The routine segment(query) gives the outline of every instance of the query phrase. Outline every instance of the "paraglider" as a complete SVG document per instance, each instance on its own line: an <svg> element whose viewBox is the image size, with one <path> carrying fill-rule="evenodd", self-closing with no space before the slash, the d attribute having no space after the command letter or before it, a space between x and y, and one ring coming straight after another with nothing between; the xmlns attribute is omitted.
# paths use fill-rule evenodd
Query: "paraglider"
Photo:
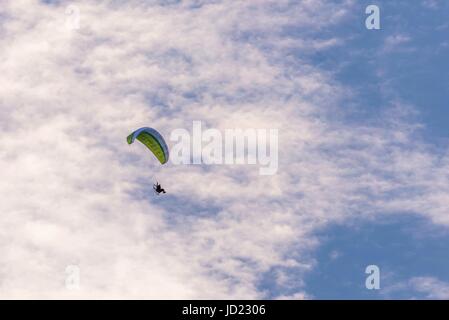
<svg viewBox="0 0 449 320"><path fill-rule="evenodd" d="M154 191L159 195L161 192L165 194L166 192L157 181L155 185L153 185L153 187Z"/></svg>
<svg viewBox="0 0 449 320"><path fill-rule="evenodd" d="M164 139L160 133L152 128L144 127L135 131L128 136L127 139L128 144L132 144L136 139L138 140L148 148L160 162L161 164L165 164L169 158L169 153L167 145Z"/></svg>
<svg viewBox="0 0 449 320"><path fill-rule="evenodd" d="M127 139L128 144L131 145L136 139L138 140L149 149L162 165L168 162L169 156L169 151L166 143L164 139L160 133L154 129L148 127L144 127L135 131L128 136ZM157 181L156 185L153 185L153 188L157 194L166 193L159 183Z"/></svg>

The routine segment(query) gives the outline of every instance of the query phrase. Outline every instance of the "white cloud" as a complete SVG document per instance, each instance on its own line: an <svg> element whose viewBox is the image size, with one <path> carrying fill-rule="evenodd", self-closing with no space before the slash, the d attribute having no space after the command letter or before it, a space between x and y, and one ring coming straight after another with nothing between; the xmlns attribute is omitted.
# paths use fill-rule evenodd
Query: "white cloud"
<svg viewBox="0 0 449 320"><path fill-rule="evenodd" d="M259 288L260 281L274 270L290 270L280 278L296 280L300 288L302 274L310 270L314 263L306 254L319 244L312 234L319 227L356 216L368 217L400 210L420 213L441 224L449 224L444 209L448 204L447 154L437 155L414 136L414 127L407 118L394 114L377 126L350 126L335 119L344 112L340 107L348 92L323 71L296 60L286 60L283 44L267 50L276 38L285 40L284 28L292 26L318 30L326 23L339 23L351 2L339 7L324 1L307 1L293 5L286 1L183 2L179 5L162 6L131 1L127 5L83 1L78 4L81 14L79 31L65 29L65 4L49 6L36 1L17 0L3 3L0 47L1 167L0 193L5 196L0 203L0 252L0 297L18 297L65 298L261 298L273 295L269 290ZM139 126L154 126L167 135L174 128L191 126L191 120L202 120L217 128L280 128L280 174L271 177L259 176L257 168L249 166L210 167L169 165L160 168L139 145L127 146L125 137ZM65 267L74 264L81 267L81 290L74 292L64 289ZM151 183L157 178L169 192L166 198L152 198ZM307 297L300 291L295 296L281 295L293 298ZM299 41L311 41L299 32ZM290 281L277 280L281 288Z"/></svg>
<svg viewBox="0 0 449 320"><path fill-rule="evenodd" d="M275 299L279 300L308 300L312 298L307 294L304 292L298 292L291 295L288 295L280 296Z"/></svg>
<svg viewBox="0 0 449 320"><path fill-rule="evenodd" d="M422 5L427 8L433 9L437 9L438 8L440 4L438 0L424 0L423 2L422 0Z"/></svg>
<svg viewBox="0 0 449 320"><path fill-rule="evenodd" d="M403 34L394 34L392 35L387 36L384 42L384 46L383 50L384 52L388 52L401 50L403 51L407 49L403 47L413 39L407 35Z"/></svg>
<svg viewBox="0 0 449 320"><path fill-rule="evenodd" d="M436 278L432 277L415 277L410 279L409 283L413 290L418 291L416 292L424 293L428 299L440 299L445 300L449 299L449 283L441 281Z"/></svg>
<svg viewBox="0 0 449 320"><path fill-rule="evenodd" d="M449 283L442 281L437 278L429 276L420 276L418 277L413 277L405 281L399 282L384 289L383 292L390 296L399 292L407 295L409 299L432 299L445 300L449 299Z"/></svg>

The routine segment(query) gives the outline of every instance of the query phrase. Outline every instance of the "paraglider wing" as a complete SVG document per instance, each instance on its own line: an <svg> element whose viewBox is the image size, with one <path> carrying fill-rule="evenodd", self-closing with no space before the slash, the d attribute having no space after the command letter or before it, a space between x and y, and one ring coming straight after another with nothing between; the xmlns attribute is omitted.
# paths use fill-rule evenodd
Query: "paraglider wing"
<svg viewBox="0 0 449 320"><path fill-rule="evenodd" d="M161 134L152 128L145 127L137 130L130 134L127 138L128 144L132 144L134 141L136 139L146 146L155 156L159 160L161 164L165 164L169 158L169 153L167 145L164 139Z"/></svg>

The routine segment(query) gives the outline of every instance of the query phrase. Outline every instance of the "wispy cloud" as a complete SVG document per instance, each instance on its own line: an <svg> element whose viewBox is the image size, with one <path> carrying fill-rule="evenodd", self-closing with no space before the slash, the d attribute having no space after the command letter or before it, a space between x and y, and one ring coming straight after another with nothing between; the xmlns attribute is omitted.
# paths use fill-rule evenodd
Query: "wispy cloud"
<svg viewBox="0 0 449 320"><path fill-rule="evenodd" d="M424 0L423 2L422 0L422 5L427 8L433 9L437 9L439 6L439 1L437 0Z"/></svg>
<svg viewBox="0 0 449 320"><path fill-rule="evenodd" d="M405 294L407 296L411 299L435 299L444 300L449 299L449 283L442 281L437 278L429 276L422 276L418 277L413 277L405 281L400 282L385 288L385 292L390 296L399 293Z"/></svg>
<svg viewBox="0 0 449 320"><path fill-rule="evenodd" d="M433 277L415 277L410 279L409 283L413 290L425 294L426 298L433 299L449 299L449 283L444 282L437 279Z"/></svg>
<svg viewBox="0 0 449 320"><path fill-rule="evenodd" d="M409 36L402 34L395 34L387 37L386 38L384 42L384 50L385 52L389 52L399 50L405 50L404 45L408 43L412 40Z"/></svg>

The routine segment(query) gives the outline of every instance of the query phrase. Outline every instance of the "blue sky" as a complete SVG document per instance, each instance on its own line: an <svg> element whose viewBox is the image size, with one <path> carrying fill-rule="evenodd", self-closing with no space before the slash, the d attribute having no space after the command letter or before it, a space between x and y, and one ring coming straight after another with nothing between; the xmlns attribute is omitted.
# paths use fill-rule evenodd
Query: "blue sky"
<svg viewBox="0 0 449 320"><path fill-rule="evenodd" d="M414 119L424 125L419 136L436 147L438 152L447 145L449 134L449 108L449 73L443 71L449 68L449 47L447 43L449 28L448 20L449 4L445 2L435 2L436 7L428 6L418 1L375 1L381 9L381 30L374 31L359 27L365 22L361 16L350 20L343 25L326 32L350 38L347 44L329 52L310 55L310 61L335 74L337 80L354 89L362 103L357 104L358 109L350 121L375 121L393 101L398 100L413 106L416 113ZM317 299L345 299L426 298L429 292L414 292L409 286L385 294L380 290L367 291L364 286L366 276L363 271L368 264L378 264L387 275L380 284L387 287L410 278L426 275L448 282L449 257L447 253L448 245L447 229L434 226L427 221L409 213L399 218L387 216L374 220L352 222L327 228L318 233L325 241L316 254L317 268L306 277L306 289ZM399 33L410 37L410 41L391 52L383 53L385 38ZM359 1L356 10L361 11L373 1ZM380 78L376 73L380 68L386 71ZM332 253L339 256L333 260Z"/></svg>
<svg viewBox="0 0 449 320"><path fill-rule="evenodd" d="M323 246L318 250L316 258L320 263L318 268L308 275L306 279L308 291L317 299L403 299L416 298L423 299L428 297L428 292L413 291L409 286L394 288L397 283L407 282L411 278L420 276L435 277L445 282L449 281L447 270L449 266L447 251L448 232L443 228L439 228L418 217L408 215L400 218L386 217L379 222L367 221L360 221L351 225L334 226L319 232L319 236L325 239ZM373 264L379 265L381 273L381 290L366 290L365 285L366 274L364 272L366 266Z"/></svg>
<svg viewBox="0 0 449 320"><path fill-rule="evenodd" d="M13 298L283 299L449 299L448 255L449 157L448 103L449 99L449 2L433 0L399 1L273 1L142 1L68 1L6 0L0 9L0 68L4 76L0 80L0 165L4 170L0 193L9 195L0 202L0 252L0 297ZM203 122L204 128L279 129L279 167L275 175L262 176L255 165L157 165L142 145L127 146L125 137L139 127L151 126L162 133L172 148L171 132L180 128L190 131L194 120ZM372 4L380 6L381 31L365 29L365 6ZM365 289L365 267L373 264L380 268L380 290ZM81 285L76 291L66 288L66 267L74 265L81 271ZM155 197L151 187L156 178L168 192L162 197Z"/></svg>

